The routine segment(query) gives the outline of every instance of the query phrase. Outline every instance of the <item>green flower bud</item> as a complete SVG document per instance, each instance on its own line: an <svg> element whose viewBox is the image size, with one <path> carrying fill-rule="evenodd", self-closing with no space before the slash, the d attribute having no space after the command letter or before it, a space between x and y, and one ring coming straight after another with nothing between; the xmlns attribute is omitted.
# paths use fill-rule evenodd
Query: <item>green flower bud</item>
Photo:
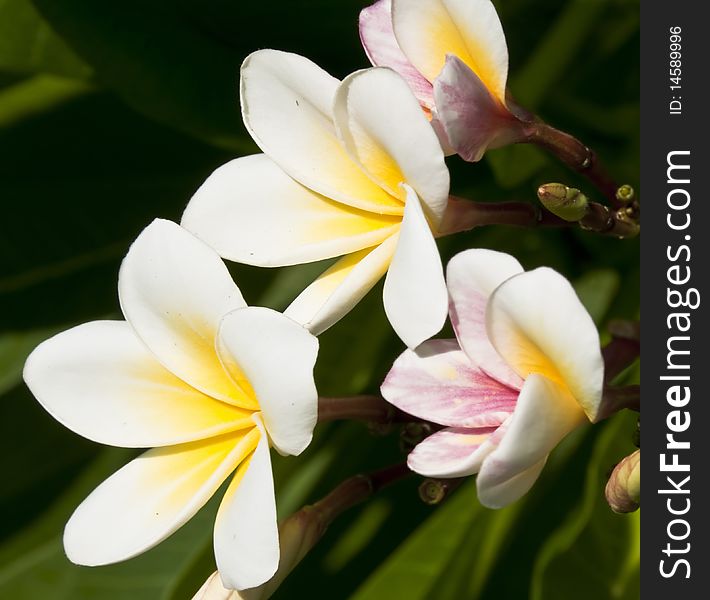
<svg viewBox="0 0 710 600"><path fill-rule="evenodd" d="M549 183L540 186L538 189L538 197L545 208L557 216L566 221L573 222L579 221L586 215L588 206L588 199L580 190L558 183Z"/></svg>

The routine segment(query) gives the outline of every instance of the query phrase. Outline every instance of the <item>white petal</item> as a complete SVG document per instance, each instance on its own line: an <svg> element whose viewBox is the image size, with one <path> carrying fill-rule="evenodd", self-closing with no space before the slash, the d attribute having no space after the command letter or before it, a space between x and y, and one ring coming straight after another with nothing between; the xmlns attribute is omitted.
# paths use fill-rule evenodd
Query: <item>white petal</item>
<svg viewBox="0 0 710 600"><path fill-rule="evenodd" d="M186 384L163 367L139 340L128 323L121 321L97 321L78 326L53 337L36 348L25 363L24 379L37 399L53 417L76 433L100 443L139 448L171 445L205 438L233 430L252 426L251 412L213 399Z"/></svg>
<svg viewBox="0 0 710 600"><path fill-rule="evenodd" d="M521 122L515 117L492 95L479 78L468 66L456 56L448 55L443 70L435 81L434 92L436 103L436 117L445 131L447 141L456 152L465 160L475 162L481 159L486 150L517 142L523 139Z"/></svg>
<svg viewBox="0 0 710 600"><path fill-rule="evenodd" d="M372 288L386 272L395 251L398 235L393 235L378 246L360 251L343 257L321 275L298 296L286 310L284 314L309 329L314 335L318 335L333 325L351 310Z"/></svg>
<svg viewBox="0 0 710 600"><path fill-rule="evenodd" d="M378 244L396 231L402 219L398 216L380 215L362 210L331 200L304 187L288 176L267 156L260 154L236 159L217 169L194 194L182 218L182 225L212 247L224 258L242 263L266 267L299 264L339 256Z"/></svg>
<svg viewBox="0 0 710 600"><path fill-rule="evenodd" d="M359 21L359 29L361 41L367 55L373 66L382 66L391 68L397 72L403 77L418 100L423 106L429 109L433 108L433 91L431 82L422 76L406 57L400 48L394 35L391 11L391 0L378 0L374 4L361 10Z"/></svg>
<svg viewBox="0 0 710 600"><path fill-rule="evenodd" d="M221 366L215 350L215 337L220 320L229 311L246 306L243 298L224 264L214 251L183 228L169 221L155 220L134 242L122 264L119 276L119 295L123 313L140 338L166 368L192 386L213 397L249 409L258 408L247 391L238 388Z"/></svg>
<svg viewBox="0 0 710 600"><path fill-rule="evenodd" d="M413 188L426 208L428 215L436 226L440 221L447 204L449 189L449 174L438 138L404 80L392 70L384 68L372 68L353 73L342 82L335 97L334 116L338 132L351 157L380 185L405 201L407 195L400 184L405 183Z"/></svg>
<svg viewBox="0 0 710 600"><path fill-rule="evenodd" d="M486 483L484 478L484 483L478 483L481 480L480 473L477 479L479 501L485 506L492 509L497 509L502 508L519 499L529 491L537 480L547 461L547 456L529 468L497 484L492 484Z"/></svg>
<svg viewBox="0 0 710 600"><path fill-rule="evenodd" d="M485 443L496 428L481 429L447 428L433 434L417 445L413 451L408 455L407 464L411 470L426 477L433 477L450 478L463 477L477 473L486 456L493 448Z"/></svg>
<svg viewBox="0 0 710 600"><path fill-rule="evenodd" d="M532 374L526 379L513 414L497 447L485 460L480 470L477 482L479 498L484 505L491 507L500 507L515 500L527 491L534 481L524 477L517 478L516 485L504 486L500 485L519 476L524 472L539 465L538 473L551 450L570 432L586 421L582 410L564 387L542 375Z"/></svg>
<svg viewBox="0 0 710 600"><path fill-rule="evenodd" d="M457 56L471 68L498 99L504 104L508 67L508 54L506 41L500 20L490 0L392 0L394 30L398 43L409 60L429 81L434 81L443 68L447 54Z"/></svg>
<svg viewBox="0 0 710 600"><path fill-rule="evenodd" d="M398 357L381 387L381 393L386 400L404 412L429 421L448 426L474 428L498 426L513 412L519 392L503 385L474 366L455 340L435 340L426 341L414 350L407 350Z"/></svg>
<svg viewBox="0 0 710 600"><path fill-rule="evenodd" d="M231 483L220 506L215 523L214 536L215 557L222 582L226 588L240 590L259 586L271 578L277 570L279 559L279 543L274 486L267 437L263 434L252 456L240 466Z"/></svg>
<svg viewBox="0 0 710 600"><path fill-rule="evenodd" d="M240 600L241 598L238 592L225 588L222 582L218 571L215 571L204 583L191 600Z"/></svg>
<svg viewBox="0 0 710 600"><path fill-rule="evenodd" d="M64 536L65 552L73 563L90 566L103 565L125 560L146 551L168 537L192 517L209 499L238 464L254 450L261 435L255 426L248 430L188 444L150 450L128 464L96 488L76 510L66 525Z"/></svg>
<svg viewBox="0 0 710 600"><path fill-rule="evenodd" d="M487 325L490 338L497 351L523 379L531 373L540 373L567 386L592 421L597 413L603 389L604 367L599 338L594 322L581 303L569 282L560 274L548 268L540 268L533 271L514 276L499 286L490 298L487 310Z"/></svg>
<svg viewBox="0 0 710 600"><path fill-rule="evenodd" d="M362 209L384 214L402 214L402 202L391 196L367 177L360 167L350 159L337 137L332 116L332 105L339 82L306 58L293 54L271 50L262 50L253 53L245 59L241 69L241 93L242 113L246 127L260 148L289 175L307 187L330 198Z"/></svg>
<svg viewBox="0 0 710 600"><path fill-rule="evenodd" d="M473 249L459 253L450 260L447 266L447 283L450 300L450 317L460 345L474 364L499 381L518 390L522 385L522 378L514 372L492 346L486 328L486 307L491 293L504 281L512 276L523 272L522 267L514 257L505 253L482 249Z"/></svg>
<svg viewBox="0 0 710 600"><path fill-rule="evenodd" d="M313 370L318 352L318 340L302 326L278 312L266 308L252 307L235 311L225 316L220 326L219 335L220 356L231 371L236 367L250 383L257 397L265 426L273 445L281 454L299 455L310 443L317 418L318 395L313 378Z"/></svg>
<svg viewBox="0 0 710 600"><path fill-rule="evenodd" d="M407 202L397 248L386 277L383 294L385 311L396 333L409 348L414 348L441 330L446 319L448 299L441 261L435 241L416 193L407 186Z"/></svg>

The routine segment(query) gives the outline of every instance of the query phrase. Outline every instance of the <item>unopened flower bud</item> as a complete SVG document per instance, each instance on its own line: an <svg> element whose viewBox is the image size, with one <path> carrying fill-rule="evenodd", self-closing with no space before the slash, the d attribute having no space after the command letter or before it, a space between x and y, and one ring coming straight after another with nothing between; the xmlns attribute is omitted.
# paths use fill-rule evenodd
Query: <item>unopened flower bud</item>
<svg viewBox="0 0 710 600"><path fill-rule="evenodd" d="M545 208L557 216L566 221L573 222L579 221L586 215L588 206L588 199L580 190L566 186L559 183L550 183L541 185L538 189L538 197Z"/></svg>
<svg viewBox="0 0 710 600"><path fill-rule="evenodd" d="M625 513L632 512L638 509L640 504L640 450L638 450L626 457L616 466L612 473L606 486L605 493L607 501L614 512L621 513Z"/></svg>

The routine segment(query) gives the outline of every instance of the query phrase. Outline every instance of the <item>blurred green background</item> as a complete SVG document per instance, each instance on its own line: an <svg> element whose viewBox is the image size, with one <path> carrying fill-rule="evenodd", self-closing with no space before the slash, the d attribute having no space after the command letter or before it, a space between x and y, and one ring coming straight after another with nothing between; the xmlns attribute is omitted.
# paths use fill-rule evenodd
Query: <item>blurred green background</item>
<svg viewBox="0 0 710 600"><path fill-rule="evenodd" d="M100 447L65 430L39 407L21 381L21 368L28 351L50 334L86 320L120 316L115 286L119 263L133 237L156 216L177 220L192 193L213 169L235 156L257 151L240 122L237 94L238 66L251 50L270 47L302 53L339 77L367 65L357 34L357 16L364 0L289 0L261 2L230 0L170 0L99 2L88 0L0 0L0 474L0 597L11 599L189 599L212 570L211 527L216 505L213 501L181 531L144 556L116 566L93 569L71 566L62 553L61 530L72 510L91 489L132 455L130 451ZM275 598L587 600L638 599L638 515L616 516L604 505L603 486L613 464L632 451L633 415L619 415L605 424L578 432L558 448L531 494L502 512L480 507L471 480L438 508L419 502L416 477L401 483L343 516L276 594ZM620 182L639 183L639 0L497 0L511 55L510 87L521 103L595 148ZM487 228L440 241L443 258L471 246L510 251L527 267L551 265L569 277L601 328L613 317L636 318L639 310L639 242L600 238L577 230L545 231ZM397 433L373 437L363 425L342 423L318 427L314 443L300 459L275 459L279 509L284 516L322 496L346 476L402 460ZM316 378L322 395L374 392L401 348L382 311L380 285L342 322L323 335ZM453 193L481 200L534 199L536 186L546 181L582 182L533 148L511 147L489 153L484 161L472 166L452 157ZM282 309L323 268L323 264L271 270L234 266L232 271L248 302Z"/></svg>

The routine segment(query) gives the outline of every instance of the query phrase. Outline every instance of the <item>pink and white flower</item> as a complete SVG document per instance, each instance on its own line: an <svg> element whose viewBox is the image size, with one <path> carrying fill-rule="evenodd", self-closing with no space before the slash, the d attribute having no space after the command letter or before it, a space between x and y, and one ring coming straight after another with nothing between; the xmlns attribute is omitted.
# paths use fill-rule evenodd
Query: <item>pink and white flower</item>
<svg viewBox="0 0 710 600"><path fill-rule="evenodd" d="M360 14L360 38L372 65L390 67L403 76L430 118L445 148L450 148L468 161L479 161L488 148L500 147L523 139L520 109L512 104L506 96L508 69L508 50L501 22L491 0L378 0Z"/></svg>
<svg viewBox="0 0 710 600"><path fill-rule="evenodd" d="M478 474L477 483L480 502L494 509L511 503L529 490L539 475L551 450L573 429L597 418L603 388L604 368L597 329L566 278L547 267L525 272L512 255L486 250L469 250L455 256L447 266L447 281L450 298L450 316L458 340L429 340L415 350L407 350L396 360L381 389L384 398L408 414L445 426L419 444L407 458L411 469L425 476L449 478Z"/></svg>
<svg viewBox="0 0 710 600"><path fill-rule="evenodd" d="M151 448L107 479L78 506L64 530L64 548L71 562L92 566L114 563L140 554L168 537L192 517L233 473L217 515L214 531L214 552L224 586L230 589L254 588L273 577L280 560L274 489L269 449L271 445L284 455L298 455L309 445L317 418L317 393L312 375L319 341L299 324L268 308L248 307L218 255L191 234L172 222L155 220L134 242L120 268L119 298L126 321L95 321L74 327L40 344L26 360L24 380L44 408L61 423L82 436L100 443L131 448Z"/></svg>

